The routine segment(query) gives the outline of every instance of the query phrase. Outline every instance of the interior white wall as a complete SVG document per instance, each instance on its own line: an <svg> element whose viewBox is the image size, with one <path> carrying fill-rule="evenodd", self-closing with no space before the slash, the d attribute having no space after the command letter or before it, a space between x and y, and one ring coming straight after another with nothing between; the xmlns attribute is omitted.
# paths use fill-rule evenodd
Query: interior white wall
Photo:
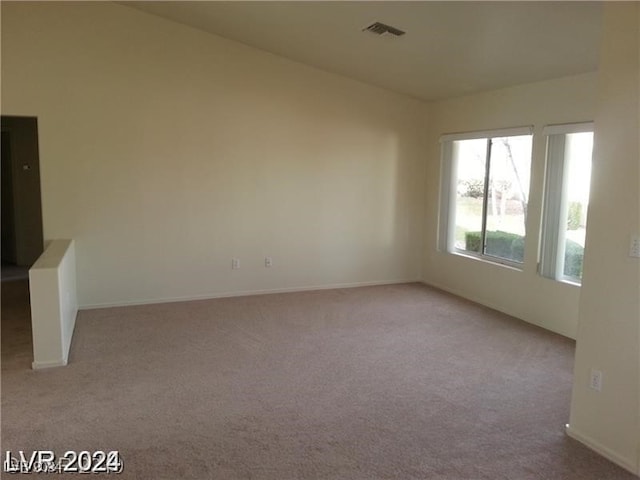
<svg viewBox="0 0 640 480"><path fill-rule="evenodd" d="M569 433L635 473L640 474L640 411L639 407L640 371L640 259L629 256L630 235L640 233L640 148L639 144L640 120L640 3L615 2L605 5L603 37L595 127L592 190L588 216L587 245L584 267L584 278L581 296L572 403ZM602 391L598 392L588 387L592 368L603 372Z"/></svg>
<svg viewBox="0 0 640 480"><path fill-rule="evenodd" d="M34 369L62 366L67 364L78 308L76 290L76 271L74 241L66 239L49 241L45 250L31 268L29 274L30 302L34 360L32 364Z"/></svg>
<svg viewBox="0 0 640 480"><path fill-rule="evenodd" d="M321 71L123 6L109 3L28 3L2 3L2 114L37 116L39 122L44 238L75 238L77 250L78 296L80 306L137 303L279 289L416 280L420 279L423 205L425 103ZM241 269L231 271L231 257L241 258ZM263 257L272 255L274 266L266 270Z"/></svg>
<svg viewBox="0 0 640 480"><path fill-rule="evenodd" d="M72 341L78 309L76 267L75 242L72 240L57 240L53 242L67 243L67 248L60 262L58 273L58 283L60 307L61 331L63 358L65 364L67 363Z"/></svg>
<svg viewBox="0 0 640 480"><path fill-rule="evenodd" d="M433 103L430 113L430 120L426 182L426 223L423 277L426 282L556 332L574 338L577 330L580 287L540 277L537 272L546 145L542 130L544 125L593 121L597 80L596 72L575 76L482 93ZM534 125L532 170L525 245L525 259L522 271L437 250L441 166L439 137L444 133L466 132Z"/></svg>

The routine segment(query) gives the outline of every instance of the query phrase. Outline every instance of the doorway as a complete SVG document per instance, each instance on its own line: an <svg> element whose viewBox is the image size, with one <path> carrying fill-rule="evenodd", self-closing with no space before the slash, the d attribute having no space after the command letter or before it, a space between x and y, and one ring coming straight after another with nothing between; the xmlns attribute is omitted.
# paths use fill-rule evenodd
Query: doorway
<svg viewBox="0 0 640 480"><path fill-rule="evenodd" d="M1 116L1 243L2 281L23 280L28 279L28 270L43 252L43 238L37 118L33 117Z"/></svg>
<svg viewBox="0 0 640 480"><path fill-rule="evenodd" d="M33 357L32 344L32 333L28 271L43 252L43 237L37 120L31 117L1 116L1 178L1 292L1 358L3 365L15 363L23 367L29 366Z"/></svg>

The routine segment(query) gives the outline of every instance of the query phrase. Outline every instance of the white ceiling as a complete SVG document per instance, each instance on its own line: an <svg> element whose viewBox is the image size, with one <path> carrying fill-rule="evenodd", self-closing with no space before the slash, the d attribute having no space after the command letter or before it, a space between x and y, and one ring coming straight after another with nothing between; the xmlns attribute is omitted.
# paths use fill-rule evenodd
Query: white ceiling
<svg viewBox="0 0 640 480"><path fill-rule="evenodd" d="M432 100L597 70L602 6L599 2L373 2L364 1L302 2L175 2L126 2L129 6L332 72L426 100ZM406 31L406 35L397 38L376 36L361 30L377 20Z"/></svg>

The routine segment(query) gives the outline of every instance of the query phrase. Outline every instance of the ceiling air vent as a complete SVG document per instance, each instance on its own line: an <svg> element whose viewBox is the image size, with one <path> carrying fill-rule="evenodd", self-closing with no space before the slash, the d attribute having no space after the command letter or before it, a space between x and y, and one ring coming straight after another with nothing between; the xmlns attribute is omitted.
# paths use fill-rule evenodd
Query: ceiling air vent
<svg viewBox="0 0 640 480"><path fill-rule="evenodd" d="M367 31L380 36L394 36L398 37L404 35L406 32L391 26L385 24L380 22L376 22L363 29L363 31Z"/></svg>

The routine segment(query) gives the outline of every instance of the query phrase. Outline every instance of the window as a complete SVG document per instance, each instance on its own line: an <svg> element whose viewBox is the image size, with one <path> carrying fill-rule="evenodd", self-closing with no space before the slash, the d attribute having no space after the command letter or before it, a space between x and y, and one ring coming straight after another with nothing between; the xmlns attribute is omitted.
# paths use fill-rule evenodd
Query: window
<svg viewBox="0 0 640 480"><path fill-rule="evenodd" d="M583 124L561 125L546 127L543 132L547 137L547 168L546 172L540 273L547 278L577 283L581 283L585 240L587 212L589 197L593 140L593 124Z"/></svg>
<svg viewBox="0 0 640 480"><path fill-rule="evenodd" d="M441 213L440 246L450 252L474 255L489 260L520 267L524 260L524 245L530 177L532 144L532 128L526 127L498 131L448 135L442 136L443 166Z"/></svg>

